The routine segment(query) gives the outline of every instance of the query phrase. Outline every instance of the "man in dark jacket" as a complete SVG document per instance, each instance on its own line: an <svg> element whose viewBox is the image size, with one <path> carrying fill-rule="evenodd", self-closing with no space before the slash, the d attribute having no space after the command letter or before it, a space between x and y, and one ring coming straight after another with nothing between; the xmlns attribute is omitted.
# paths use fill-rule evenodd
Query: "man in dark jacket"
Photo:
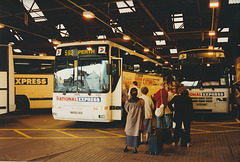
<svg viewBox="0 0 240 162"><path fill-rule="evenodd" d="M178 90L178 92L180 95L175 96L168 104L169 107L171 111L175 111L175 114L174 119L176 123L176 127L174 131L174 142L176 142L172 144L177 145L179 141L179 139L182 133L181 127L182 123L183 122L185 130L183 137L187 144L187 148L191 146L190 141L191 141L190 134L190 125L193 115L193 108L192 99L188 96L188 92L184 87L180 87ZM174 103L174 108L173 106Z"/></svg>

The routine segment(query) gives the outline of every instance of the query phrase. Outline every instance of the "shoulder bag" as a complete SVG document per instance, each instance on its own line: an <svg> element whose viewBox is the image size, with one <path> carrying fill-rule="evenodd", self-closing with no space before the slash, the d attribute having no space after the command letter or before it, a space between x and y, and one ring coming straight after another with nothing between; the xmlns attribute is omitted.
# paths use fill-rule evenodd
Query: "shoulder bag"
<svg viewBox="0 0 240 162"><path fill-rule="evenodd" d="M157 107L155 111L155 115L158 117L162 117L164 113L164 106L162 96L162 90L161 93L161 100L162 104L158 107Z"/></svg>

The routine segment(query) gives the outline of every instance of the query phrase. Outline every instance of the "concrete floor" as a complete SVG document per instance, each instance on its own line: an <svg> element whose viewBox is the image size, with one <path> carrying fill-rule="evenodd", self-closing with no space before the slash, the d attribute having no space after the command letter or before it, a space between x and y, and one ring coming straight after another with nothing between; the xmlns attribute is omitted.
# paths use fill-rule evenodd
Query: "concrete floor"
<svg viewBox="0 0 240 162"><path fill-rule="evenodd" d="M228 120L222 116L209 116L205 115L195 119L191 126L191 135L193 147L189 148L175 147L165 144L162 152L158 155L149 155L148 150L148 145L140 145L137 154L132 154L132 149L126 153L122 151L125 143L125 134L120 122L106 123L91 123L67 121L58 121L53 119L50 110L37 110L27 114L21 114L18 112L11 113L0 116L0 161L239 161L240 157L240 121L237 119Z"/></svg>

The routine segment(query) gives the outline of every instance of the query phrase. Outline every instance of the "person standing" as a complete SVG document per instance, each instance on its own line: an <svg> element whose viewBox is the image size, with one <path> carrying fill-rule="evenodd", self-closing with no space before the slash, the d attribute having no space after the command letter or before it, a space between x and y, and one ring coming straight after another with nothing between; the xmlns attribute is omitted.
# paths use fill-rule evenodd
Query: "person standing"
<svg viewBox="0 0 240 162"><path fill-rule="evenodd" d="M168 108L170 107L166 106L165 111L164 118L165 116L166 124L166 128L168 129L172 128L172 124L173 112ZM172 84L170 82L168 85L168 90L167 88L168 92L168 102L171 101L172 97L173 99L174 92L172 88Z"/></svg>
<svg viewBox="0 0 240 162"><path fill-rule="evenodd" d="M161 104L164 104L164 109L166 108L168 101L168 93L164 87L164 84L162 83L160 83L159 88L160 86L160 90L154 95L154 99L156 102L156 108L159 108ZM157 128L161 128L161 121L162 123L162 128L166 128L166 121L164 115L161 117L156 117L157 121Z"/></svg>
<svg viewBox="0 0 240 162"><path fill-rule="evenodd" d="M188 96L188 92L184 87L180 87L178 90L178 94L180 94L175 96L174 97L168 104L169 107L171 111L175 111L175 115L174 118L176 122L176 127L174 130L174 139L173 137L174 143L171 145L177 146L182 133L181 127L182 129L182 123L183 121L185 132L183 136L183 137L187 144L187 147L191 147L190 141L191 143L190 132L190 126L193 115L193 108L192 99ZM174 103L174 108L173 106Z"/></svg>
<svg viewBox="0 0 240 162"><path fill-rule="evenodd" d="M137 147L139 146L140 142L139 131L142 130L143 125L144 113L144 100L141 99L137 97L137 93L138 93L136 88L132 88L130 91L131 97L125 104L125 109L128 114L127 115L127 119L125 128L126 138L126 145L124 149L124 152L130 151L128 150L128 146L134 147L134 149L133 153L137 153Z"/></svg>
<svg viewBox="0 0 240 162"><path fill-rule="evenodd" d="M129 90L128 94L128 98L131 98L131 96L130 92L132 88L136 88L138 92L137 95L137 97L139 97L143 94L141 94L141 90L136 86L138 86L138 82L137 81L133 81L132 84L131 88Z"/></svg>
<svg viewBox="0 0 240 162"><path fill-rule="evenodd" d="M150 132L151 134L152 126L152 110L154 109L154 105L152 100L151 97L147 96L148 90L148 88L147 87L143 87L141 88L142 96L139 98L142 98L144 100L145 104L144 103L145 114L145 118L143 122L143 132L141 134L140 139L142 144L144 143L143 141L143 133L144 133L145 135L146 133L146 141L145 143L148 144L149 136Z"/></svg>

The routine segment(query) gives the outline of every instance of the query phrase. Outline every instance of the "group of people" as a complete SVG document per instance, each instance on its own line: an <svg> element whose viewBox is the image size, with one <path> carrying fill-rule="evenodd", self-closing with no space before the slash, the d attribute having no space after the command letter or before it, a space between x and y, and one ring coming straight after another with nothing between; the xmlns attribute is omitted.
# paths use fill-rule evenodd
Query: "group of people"
<svg viewBox="0 0 240 162"><path fill-rule="evenodd" d="M168 129L172 128L172 122L174 121L176 124L174 131L172 146L178 146L180 142L180 138L182 138L186 141L187 147L191 147L190 140L191 142L190 133L190 124L192 119L193 111L192 99L188 95L188 91L184 87L180 85L176 85L174 89L170 83L165 89L164 83L160 83L159 89L152 98L147 95L149 91L147 87L142 87L141 90L139 89L136 81L134 81L132 86L127 92L125 89L125 94L126 92L124 103L125 101L124 107L127 114L126 121L125 129L126 137L126 145L123 152L129 151L128 146L134 147L133 153L137 153L137 147L142 143L148 144L149 140L149 135L152 131L152 121L153 113L155 109L160 107L160 105L164 104L164 115L160 117L156 117L157 123L157 128ZM144 141L143 134L146 134L145 143ZM184 126L184 132L183 134L182 127L182 122Z"/></svg>

